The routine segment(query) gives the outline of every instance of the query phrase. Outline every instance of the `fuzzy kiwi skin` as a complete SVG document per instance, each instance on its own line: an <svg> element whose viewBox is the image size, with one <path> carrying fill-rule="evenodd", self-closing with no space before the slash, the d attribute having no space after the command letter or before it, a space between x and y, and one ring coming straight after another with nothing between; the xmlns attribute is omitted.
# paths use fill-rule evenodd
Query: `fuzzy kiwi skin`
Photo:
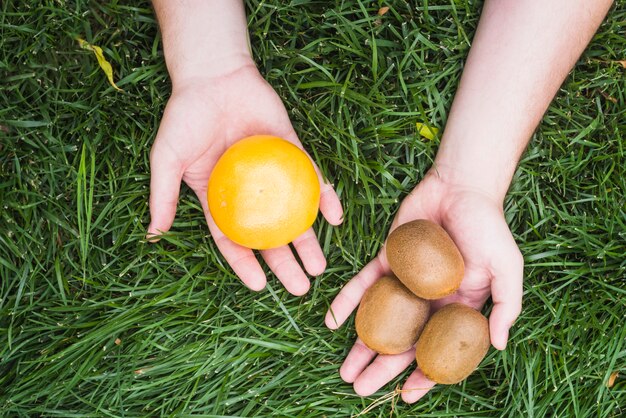
<svg viewBox="0 0 626 418"><path fill-rule="evenodd" d="M390 276L384 276L368 288L361 301L355 319L355 326L358 335L365 345L371 349L381 354L398 354L406 351L413 347L429 316L430 306L429 302L416 296L401 283L397 278Z"/></svg>
<svg viewBox="0 0 626 418"><path fill-rule="evenodd" d="M416 344L416 360L419 367L427 378L441 384L452 384L459 383L471 374L478 366L487 353L490 346L490 341L488 321L481 313L465 305L458 303L453 303L443 307L433 315L427 323Z"/></svg>
<svg viewBox="0 0 626 418"><path fill-rule="evenodd" d="M444 229L436 223L424 219L408 222L398 227L389 235L386 245L386 255L391 269L404 285L419 297L430 300L443 298L455 292L460 286L464 272L464 264L462 256L453 241Z"/></svg>

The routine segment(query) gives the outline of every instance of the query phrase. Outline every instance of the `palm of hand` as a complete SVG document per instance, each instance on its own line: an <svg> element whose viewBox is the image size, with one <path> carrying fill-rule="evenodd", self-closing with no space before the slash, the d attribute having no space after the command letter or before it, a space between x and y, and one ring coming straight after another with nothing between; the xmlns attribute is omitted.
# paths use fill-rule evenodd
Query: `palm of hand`
<svg viewBox="0 0 626 418"><path fill-rule="evenodd" d="M390 230L414 219L428 219L442 225L454 240L465 260L465 274L459 290L455 294L432 303L435 309L455 301L480 309L491 294L494 304L490 319L491 342L496 348L504 349L508 335L508 329L518 315L521 307L523 261L497 202L476 191L450 188L441 184L431 173L403 202ZM400 373L415 360L414 349L398 355L377 355L358 339L339 370L343 380L354 384L355 391L362 396L370 395ZM382 276L391 273L383 248L377 257L355 276L341 291L334 300L326 317L326 323L332 330L340 326L357 306L366 289ZM426 394L434 384L417 369L410 376L404 384L402 396L405 401L414 402Z"/></svg>
<svg viewBox="0 0 626 418"><path fill-rule="evenodd" d="M265 286L266 277L253 252L234 243L225 237L212 220L206 201L207 184L213 168L219 158L228 147L240 139L255 134L270 134L285 138L302 148L281 100L253 66L246 66L232 73L218 77L194 81L175 89L166 107L151 154L151 194L150 199L151 221L148 231L148 235L158 235L171 227L175 214L181 178L193 190L200 200L211 234L218 247L235 272L248 287L258 291ZM288 245L275 249L262 251L263 258L289 291L297 295L305 294L309 287L309 280L296 261ZM314 275L320 274L325 268L325 259L311 228L293 243L308 273ZM322 192L320 209L331 224L340 224L342 212L338 198L331 186L323 182L320 176Z"/></svg>

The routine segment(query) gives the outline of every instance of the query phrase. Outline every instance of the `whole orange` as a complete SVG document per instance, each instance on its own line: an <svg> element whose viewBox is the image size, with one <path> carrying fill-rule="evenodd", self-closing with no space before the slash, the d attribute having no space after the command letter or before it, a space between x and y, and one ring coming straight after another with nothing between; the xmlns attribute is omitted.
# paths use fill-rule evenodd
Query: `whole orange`
<svg viewBox="0 0 626 418"><path fill-rule="evenodd" d="M313 165L306 153L293 144L281 138L267 135L257 135L242 139L229 147L217 162L209 179L207 196L210 213L220 230L231 240L243 246L254 249L271 249L288 244L308 229L313 223L318 213L320 196L320 185Z"/></svg>

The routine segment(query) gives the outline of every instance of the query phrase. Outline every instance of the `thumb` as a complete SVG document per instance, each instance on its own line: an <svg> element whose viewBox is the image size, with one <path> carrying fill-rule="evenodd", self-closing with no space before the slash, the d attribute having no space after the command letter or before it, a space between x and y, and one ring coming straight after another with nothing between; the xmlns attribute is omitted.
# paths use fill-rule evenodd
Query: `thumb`
<svg viewBox="0 0 626 418"><path fill-rule="evenodd" d="M498 263L494 267L494 277L492 281L491 288L493 304L493 308L489 319L490 333L490 337L493 345L496 349L503 350L506 348L510 328L521 313L523 290L523 258L514 242L513 242L499 259Z"/></svg>
<svg viewBox="0 0 626 418"><path fill-rule="evenodd" d="M172 152L166 152L158 146L158 141L153 148L150 158L151 173L149 207L151 220L147 230L146 238L153 242L159 241L157 236L169 230L174 221L179 194L182 175L182 170L180 164Z"/></svg>

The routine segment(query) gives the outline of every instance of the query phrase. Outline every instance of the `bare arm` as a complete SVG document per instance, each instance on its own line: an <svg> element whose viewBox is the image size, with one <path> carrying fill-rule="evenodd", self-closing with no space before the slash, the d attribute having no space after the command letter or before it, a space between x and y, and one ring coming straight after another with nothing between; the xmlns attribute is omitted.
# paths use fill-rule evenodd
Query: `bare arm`
<svg viewBox="0 0 626 418"><path fill-rule="evenodd" d="M597 29L612 4L612 0L552 0L546 1L486 0L480 21L450 113L443 140L436 158L436 166L444 181L476 188L500 200L504 198L520 156L556 92Z"/></svg>
<svg viewBox="0 0 626 418"><path fill-rule="evenodd" d="M234 0L187 0L183 1L161 0L152 0L162 35L166 62L174 87L186 80L226 74L248 64L253 64L248 46L246 17L242 1Z"/></svg>

